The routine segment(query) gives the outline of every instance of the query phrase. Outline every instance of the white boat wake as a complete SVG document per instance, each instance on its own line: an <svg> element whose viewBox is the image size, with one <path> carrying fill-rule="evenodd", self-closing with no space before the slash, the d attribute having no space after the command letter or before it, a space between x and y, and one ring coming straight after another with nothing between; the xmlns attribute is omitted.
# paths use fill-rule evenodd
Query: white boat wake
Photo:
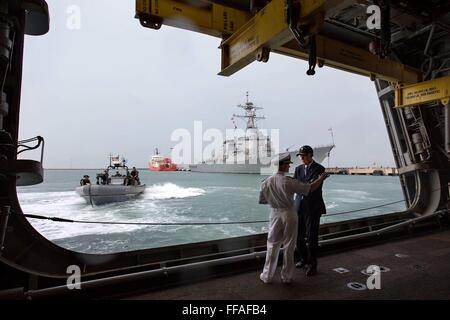
<svg viewBox="0 0 450 320"><path fill-rule="evenodd" d="M181 198L194 197L199 196L205 194L206 191L200 188L185 187L181 187L175 184L171 183L165 183L161 185L155 185L147 187L144 196L145 199L154 200L172 199Z"/></svg>

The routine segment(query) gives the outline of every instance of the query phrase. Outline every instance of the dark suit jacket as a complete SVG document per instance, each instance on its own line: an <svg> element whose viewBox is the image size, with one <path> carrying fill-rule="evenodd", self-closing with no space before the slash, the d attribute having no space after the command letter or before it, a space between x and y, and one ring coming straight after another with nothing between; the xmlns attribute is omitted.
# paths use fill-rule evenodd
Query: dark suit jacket
<svg viewBox="0 0 450 320"><path fill-rule="evenodd" d="M296 209L299 214L317 214L319 215L326 214L326 208L323 200L322 193L322 183L319 188L312 192L308 195L304 196L297 194L295 196L295 200L294 204ZM307 171L307 173L305 176L305 169L303 164L295 168L294 178L299 180L301 182L310 183L317 179L319 175L325 171L325 168L321 165L313 161Z"/></svg>

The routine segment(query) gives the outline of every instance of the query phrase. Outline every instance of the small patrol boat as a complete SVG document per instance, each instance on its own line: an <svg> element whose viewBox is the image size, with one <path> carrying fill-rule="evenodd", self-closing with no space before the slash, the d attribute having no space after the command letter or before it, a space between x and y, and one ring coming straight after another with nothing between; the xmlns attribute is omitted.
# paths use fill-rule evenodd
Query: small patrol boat
<svg viewBox="0 0 450 320"><path fill-rule="evenodd" d="M138 171L134 168L130 171L126 164L126 160L122 158L122 161L119 160L119 156L115 157L110 156L110 165L101 173L97 174L96 179L96 184L92 184L90 181L89 176L85 175L80 181L80 187L76 187L76 192L89 204L94 205L98 205L115 202L120 202L134 199L143 194L145 190L145 184L141 184L139 178ZM112 175L109 173L114 172Z"/></svg>

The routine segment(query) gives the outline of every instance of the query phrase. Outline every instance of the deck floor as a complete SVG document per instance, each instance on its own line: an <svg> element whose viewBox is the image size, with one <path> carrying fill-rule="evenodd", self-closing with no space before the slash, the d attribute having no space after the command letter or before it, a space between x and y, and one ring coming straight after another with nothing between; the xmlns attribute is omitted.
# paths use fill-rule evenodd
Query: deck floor
<svg viewBox="0 0 450 320"><path fill-rule="evenodd" d="M259 279L260 270L222 277L181 286L163 289L129 297L127 299L182 299L252 300L327 299L450 299L450 230L445 230L422 236L339 253L325 256L319 259L319 266L317 275L313 277L306 277L303 269L296 269L294 283L289 285L281 284L278 267L274 283L267 285L262 283ZM370 265L376 265L386 267L389 271L381 273L381 289L353 290L346 285L351 282L366 284L368 276L360 272ZM332 269L344 268L349 271L345 273L338 273Z"/></svg>

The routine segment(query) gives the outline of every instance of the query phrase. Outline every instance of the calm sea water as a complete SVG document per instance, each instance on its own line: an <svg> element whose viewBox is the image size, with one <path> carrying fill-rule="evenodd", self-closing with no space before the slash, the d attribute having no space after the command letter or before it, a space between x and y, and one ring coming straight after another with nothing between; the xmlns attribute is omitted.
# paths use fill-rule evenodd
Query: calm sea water
<svg viewBox="0 0 450 320"><path fill-rule="evenodd" d="M267 206L257 204L260 183L263 177L258 175L216 174L185 172L152 172L145 170L140 171L141 181L147 185L146 193L136 200L95 207L88 205L74 191L84 173L94 177L98 170L46 170L44 183L36 186L18 188L19 199L24 213L80 220L95 221L169 223L178 222L219 222L268 220L269 210ZM105 253L141 249L239 236L267 232L267 223L236 225L174 226L145 226L66 223L29 219L30 223L44 236L62 247L81 252L92 253ZM370 207L403 199L398 177L362 176L331 176L324 184L324 198L329 214ZM384 207L365 211L334 216L323 216L322 223L382 214L405 209L403 202Z"/></svg>

